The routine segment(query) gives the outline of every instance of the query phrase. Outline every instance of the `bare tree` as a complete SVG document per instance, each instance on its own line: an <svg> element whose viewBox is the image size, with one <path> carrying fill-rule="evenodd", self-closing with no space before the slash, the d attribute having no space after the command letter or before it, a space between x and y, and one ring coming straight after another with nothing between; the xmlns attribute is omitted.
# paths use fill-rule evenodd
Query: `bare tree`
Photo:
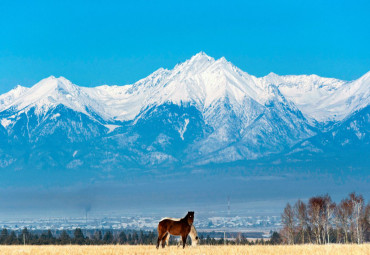
<svg viewBox="0 0 370 255"><path fill-rule="evenodd" d="M369 242L370 240L370 204L369 202L365 208L363 217L362 221L364 226L364 240L365 242Z"/></svg>
<svg viewBox="0 0 370 255"><path fill-rule="evenodd" d="M354 231L354 239L356 239L358 244L363 243L364 227L361 220L363 218L364 210L364 198L360 195L356 195L355 193L351 193L349 196L352 203L353 211Z"/></svg>
<svg viewBox="0 0 370 255"><path fill-rule="evenodd" d="M338 207L338 211L337 211L339 219L340 222L344 233L344 242L347 243L349 242L349 237L351 226L353 210L353 206L351 201L349 199L345 199L343 200L342 200Z"/></svg>
<svg viewBox="0 0 370 255"><path fill-rule="evenodd" d="M308 207L308 211L309 219L315 238L317 244L321 244L323 240L322 241L323 224L324 204L324 198L320 196L316 197L314 197L309 200Z"/></svg>
<svg viewBox="0 0 370 255"><path fill-rule="evenodd" d="M283 242L289 244L311 242L318 244L328 244L336 240L337 243L345 243L354 242L359 244L370 241L370 203L366 205L363 196L355 193L351 193L337 205L328 194L324 196L318 196L310 198L307 204L299 200L295 203L293 209L288 202L281 217L283 227L280 233ZM337 233L335 238L333 233Z"/></svg>
<svg viewBox="0 0 370 255"><path fill-rule="evenodd" d="M307 230L308 222L307 207L305 203L300 200L298 200L295 205L294 207L294 211L297 219L298 221L298 231L299 229L301 239L301 243L305 243L305 234Z"/></svg>
<svg viewBox="0 0 370 255"><path fill-rule="evenodd" d="M283 226L282 234L285 240L288 244L294 244L294 212L290 204L288 202L281 217Z"/></svg>
<svg viewBox="0 0 370 255"><path fill-rule="evenodd" d="M343 238L342 235L343 231L342 222L343 222L342 218L342 214L340 206L342 205L338 204L335 209L334 218L334 220L336 228L336 241L337 243L341 243Z"/></svg>
<svg viewBox="0 0 370 255"><path fill-rule="evenodd" d="M324 206L323 208L324 212L322 215L322 220L324 229L323 238L325 233L326 236L327 237L322 239L327 241L326 242L326 243L330 244L330 230L332 227L332 219L335 211L336 205L332 200L330 196L328 194L323 197L324 201Z"/></svg>

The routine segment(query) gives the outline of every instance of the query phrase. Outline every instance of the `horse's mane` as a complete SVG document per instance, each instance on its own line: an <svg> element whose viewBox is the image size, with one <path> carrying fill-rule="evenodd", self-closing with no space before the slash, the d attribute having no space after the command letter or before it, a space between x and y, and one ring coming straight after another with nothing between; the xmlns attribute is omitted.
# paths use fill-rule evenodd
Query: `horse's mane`
<svg viewBox="0 0 370 255"><path fill-rule="evenodd" d="M175 218L165 217L166 218L162 218L160 221L160 222L164 220L168 220L179 221L182 219L180 218Z"/></svg>
<svg viewBox="0 0 370 255"><path fill-rule="evenodd" d="M185 217L181 218L174 218L166 217L161 219L160 222L163 222L161 221L166 220L179 221L187 219L188 215L188 213Z"/></svg>

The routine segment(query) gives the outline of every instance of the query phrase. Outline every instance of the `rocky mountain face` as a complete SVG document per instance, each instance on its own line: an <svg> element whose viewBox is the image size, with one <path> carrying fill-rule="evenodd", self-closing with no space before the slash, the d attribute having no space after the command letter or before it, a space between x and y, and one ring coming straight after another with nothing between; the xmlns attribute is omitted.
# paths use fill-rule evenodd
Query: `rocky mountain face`
<svg viewBox="0 0 370 255"><path fill-rule="evenodd" d="M15 169L117 169L195 167L218 163L242 162L267 158L274 155L294 161L304 161L316 156L336 155L340 152L346 154L361 150L363 158L369 156L369 130L370 72L357 80L349 82L312 75L299 75L279 76L272 73L264 77L259 78L242 71L223 58L216 60L203 53L199 53L171 70L161 69L134 84L121 86L102 86L91 88L76 86L65 78L48 77L30 88L18 87L0 96L0 168Z"/></svg>

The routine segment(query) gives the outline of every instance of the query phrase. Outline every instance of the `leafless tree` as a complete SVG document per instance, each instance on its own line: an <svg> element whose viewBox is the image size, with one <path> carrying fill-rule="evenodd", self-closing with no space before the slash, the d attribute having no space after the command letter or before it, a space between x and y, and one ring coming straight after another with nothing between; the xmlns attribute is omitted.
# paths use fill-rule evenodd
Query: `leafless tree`
<svg viewBox="0 0 370 255"><path fill-rule="evenodd" d="M323 222L324 206L324 198L320 196L316 197L314 197L309 200L308 207L308 211L309 221L314 234L315 238L317 244L321 244L323 240L322 239Z"/></svg>
<svg viewBox="0 0 370 255"><path fill-rule="evenodd" d="M322 215L322 219L324 230L323 237L324 237L325 234L326 236L327 237L322 239L327 241L326 242L326 243L330 243L330 230L332 227L333 216L335 211L336 205L332 200L330 196L328 194L323 197L324 201L323 209L324 211Z"/></svg>
<svg viewBox="0 0 370 255"><path fill-rule="evenodd" d="M288 202L281 217L282 219L283 229L282 231L283 237L288 244L294 244L294 212L290 204Z"/></svg>
<svg viewBox="0 0 370 255"><path fill-rule="evenodd" d="M341 211L340 204L338 204L335 209L334 216L334 221L336 229L336 241L337 243L341 243L343 238L342 236L343 230L342 223L343 221L341 215L342 215Z"/></svg>
<svg viewBox="0 0 370 255"><path fill-rule="evenodd" d="M364 210L364 198L360 195L356 195L355 193L351 193L349 196L352 204L353 210L353 223L354 221L353 227L354 225L353 236L356 241L357 239L357 243L359 244L363 242L364 228L363 224L361 219L363 218Z"/></svg>
<svg viewBox="0 0 370 255"><path fill-rule="evenodd" d="M346 199L342 200L337 209L339 209L337 211L340 223L341 223L342 229L344 233L344 242L347 243L349 242L349 238L348 234L350 233L351 224L352 220L353 208L352 203L349 199Z"/></svg>
<svg viewBox="0 0 370 255"><path fill-rule="evenodd" d="M370 240L370 204L369 202L365 208L363 217L362 221L364 226L364 240L365 242L369 242Z"/></svg>
<svg viewBox="0 0 370 255"><path fill-rule="evenodd" d="M305 241L305 233L307 232L308 222L307 207L305 203L300 200L298 200L295 205L294 208L294 210L296 217L298 221L298 230L300 234L301 239L301 243L304 243Z"/></svg>
<svg viewBox="0 0 370 255"><path fill-rule="evenodd" d="M280 233L283 242L289 244L311 242L318 244L328 244L334 240L338 243L345 243L354 242L359 244L370 241L370 203L366 205L363 196L355 193L351 193L337 205L328 194L324 196L318 196L310 198L307 204L300 200L295 203L293 209L289 202L286 206L282 215L282 221L283 227ZM333 233L336 233L336 239L335 237Z"/></svg>

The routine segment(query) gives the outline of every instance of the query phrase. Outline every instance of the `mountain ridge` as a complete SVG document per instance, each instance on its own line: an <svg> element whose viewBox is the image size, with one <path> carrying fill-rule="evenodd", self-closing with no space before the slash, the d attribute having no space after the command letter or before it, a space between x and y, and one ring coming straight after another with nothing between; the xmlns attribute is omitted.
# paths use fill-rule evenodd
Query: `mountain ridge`
<svg viewBox="0 0 370 255"><path fill-rule="evenodd" d="M267 99L268 85L276 85L282 94L295 104L308 118L313 118L317 121L322 122L333 120L341 120L356 110L363 108L369 103L369 92L365 85L369 83L370 71L356 80L347 82L332 78L325 78L314 75L287 75L279 76L273 73L259 78L244 72L223 58L216 60L201 52L183 63L177 65L171 70L161 68L148 76L131 85L115 86L80 87L72 83L63 77L56 78L52 76L42 80L31 88L24 89L29 90L42 85L49 85L57 81L57 84L70 87L68 91L72 97L71 87L79 89L79 93L85 93L90 100L98 100L97 105L101 104L106 107L107 100L128 100L111 108L106 112L102 110L96 110L101 116L112 110L112 116L103 116L107 119L114 118L121 120L131 120L136 117L139 111L151 104L159 104L169 101L177 103L186 102L198 103L207 106L212 102L213 97L217 98L227 93L237 100L242 100L241 96L250 96L262 105ZM363 104L359 108L355 101L350 110L342 114L338 114L344 109L339 109L335 112L330 109L322 109L329 105L319 106L325 101L329 101L338 96L334 92L338 90L343 100L349 100L342 94L349 93L355 96L354 85L363 90ZM148 104L137 106L135 111L126 118L122 117L118 112L130 108L126 105L136 103L142 100ZM208 85L200 84L196 79L202 79L206 76L215 75L211 72L225 72L225 69L229 72L216 76L222 80L219 85L213 80L204 82ZM11 91L0 96L0 110L13 106L8 102L17 103L10 97L6 103L2 98L13 92ZM317 106L319 112L328 111L327 116L318 116L314 113L310 115L307 109ZM29 102L21 92L19 101ZM310 97L302 98L305 93L311 93ZM312 98L317 101L310 104L308 99ZM236 83L237 78L244 78L240 83ZM102 101L101 97L109 97L106 101ZM301 86L304 91L297 91ZM217 90L212 94L210 90ZM193 97L188 94L193 92ZM78 111L83 112L83 107ZM198 94L196 90L201 90ZM150 96L142 94L152 94ZM234 72L232 77L231 72Z"/></svg>
<svg viewBox="0 0 370 255"><path fill-rule="evenodd" d="M0 158L6 167L22 162L21 158L26 155L36 161L42 160L29 151L36 150L41 155L47 155L50 159L50 166L57 165L65 168L111 166L120 167L139 166L154 167L187 164L199 165L247 160L253 160L288 151L304 141L323 132L327 132L344 122L354 114L368 108L370 100L370 72L356 80L347 82L332 78L325 78L314 75L295 75L279 76L273 73L259 78L242 71L224 58L216 60L202 52L169 70L161 68L136 83L122 86L79 87L63 77L50 76L29 88L19 86L0 96L0 139L3 143ZM60 152L50 156L49 149ZM362 114L362 125L368 125ZM10 146L9 153L5 153L5 146ZM60 143L57 139L63 139L67 143ZM89 147L91 151L85 151L84 146ZM103 159L99 154L104 154L107 158ZM364 136L368 136L366 127ZM41 162L35 165L46 165ZM51 143L47 147L45 141Z"/></svg>

